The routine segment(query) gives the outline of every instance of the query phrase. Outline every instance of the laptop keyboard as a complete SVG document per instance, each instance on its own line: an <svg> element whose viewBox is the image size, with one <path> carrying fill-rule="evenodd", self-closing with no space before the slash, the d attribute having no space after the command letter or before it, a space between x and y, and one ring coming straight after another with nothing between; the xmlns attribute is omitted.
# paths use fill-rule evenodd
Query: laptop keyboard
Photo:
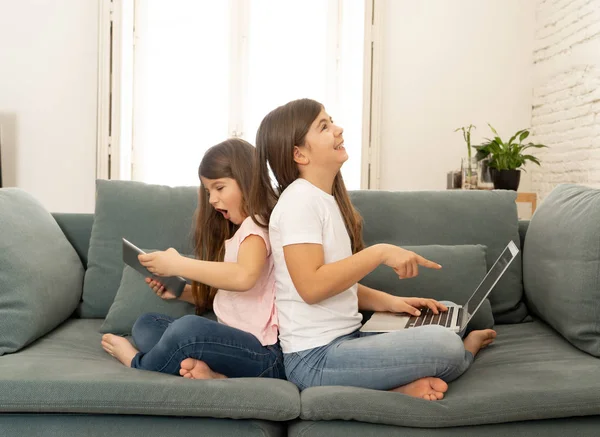
<svg viewBox="0 0 600 437"><path fill-rule="evenodd" d="M430 325L439 325L447 327L451 327L452 317L456 307L449 307L447 312L441 312L438 314L434 314L430 308L421 308L421 316L411 316L408 321L405 327L406 328L416 327ZM460 320L462 313L462 307L458 309L458 316L457 320Z"/></svg>

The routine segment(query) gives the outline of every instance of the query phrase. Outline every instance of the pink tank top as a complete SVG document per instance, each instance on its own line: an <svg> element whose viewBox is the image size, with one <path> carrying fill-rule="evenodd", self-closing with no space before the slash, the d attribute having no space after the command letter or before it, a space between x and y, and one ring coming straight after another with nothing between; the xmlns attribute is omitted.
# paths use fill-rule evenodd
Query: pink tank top
<svg viewBox="0 0 600 437"><path fill-rule="evenodd" d="M224 262L236 262L240 245L249 235L257 235L264 240L267 250L267 258L260 277L252 289L242 292L236 292L224 290L219 290L215 297L213 307L220 323L251 333L265 346L275 344L277 340L278 330L278 322L275 304L275 284L273 259L267 230L257 225L249 216L242 223L233 237L225 242L225 249Z"/></svg>

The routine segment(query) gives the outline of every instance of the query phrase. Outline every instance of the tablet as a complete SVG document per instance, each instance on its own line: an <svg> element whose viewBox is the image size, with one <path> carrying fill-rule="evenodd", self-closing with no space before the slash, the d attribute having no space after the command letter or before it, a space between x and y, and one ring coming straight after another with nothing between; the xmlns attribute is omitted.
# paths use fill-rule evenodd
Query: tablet
<svg viewBox="0 0 600 437"><path fill-rule="evenodd" d="M166 289L177 297L180 297L187 283L185 279L179 276L158 276L149 272L148 269L141 264L138 258L138 254L145 254L145 252L124 238L123 239L123 250L122 248L123 256L123 261L128 265L140 273L145 277L149 277L163 284Z"/></svg>

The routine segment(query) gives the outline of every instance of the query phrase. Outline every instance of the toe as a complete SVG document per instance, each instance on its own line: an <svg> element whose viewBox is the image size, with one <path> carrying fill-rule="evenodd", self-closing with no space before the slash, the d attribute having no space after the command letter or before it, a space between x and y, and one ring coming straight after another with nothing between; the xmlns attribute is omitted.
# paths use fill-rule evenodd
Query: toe
<svg viewBox="0 0 600 437"><path fill-rule="evenodd" d="M194 360L190 358L186 358L188 359L183 360L180 364L181 369L183 369L187 371L191 370L194 366Z"/></svg>
<svg viewBox="0 0 600 437"><path fill-rule="evenodd" d="M442 393L447 391L448 390L448 386L446 382L445 382L439 378L431 378L429 382L431 387L435 392L439 392Z"/></svg>

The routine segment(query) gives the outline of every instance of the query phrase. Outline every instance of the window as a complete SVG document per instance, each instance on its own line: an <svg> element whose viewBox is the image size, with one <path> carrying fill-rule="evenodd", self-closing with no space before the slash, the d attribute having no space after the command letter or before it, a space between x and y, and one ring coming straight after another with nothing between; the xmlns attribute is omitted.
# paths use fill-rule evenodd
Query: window
<svg viewBox="0 0 600 437"><path fill-rule="evenodd" d="M360 189L363 105L364 2L357 0L239 0L219 1L197 0L136 0L135 5L135 41L133 53L132 114L122 116L132 118L131 179L165 185L198 185L197 168L205 150L231 136L241 137L254 144L256 131L262 118L271 110L293 99L307 97L320 101L338 124L344 128L345 145L351 158L342 168L348 189Z"/></svg>

